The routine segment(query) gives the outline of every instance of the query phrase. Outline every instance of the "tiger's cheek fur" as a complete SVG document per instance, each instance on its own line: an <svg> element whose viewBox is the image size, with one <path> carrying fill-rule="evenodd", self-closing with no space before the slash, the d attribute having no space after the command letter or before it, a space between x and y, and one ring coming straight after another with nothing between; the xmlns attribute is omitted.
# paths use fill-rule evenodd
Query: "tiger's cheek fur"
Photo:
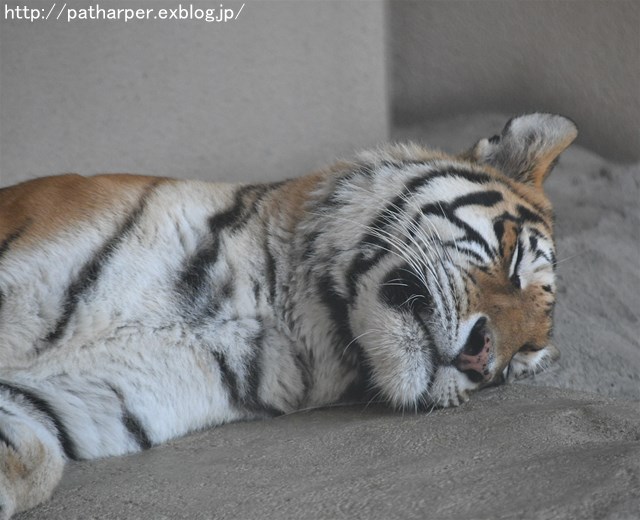
<svg viewBox="0 0 640 520"><path fill-rule="evenodd" d="M416 406L432 382L434 371L433 356L431 340L412 314L406 310L393 309L388 303L376 298L377 290L365 291L351 312L351 318L354 334L364 351L364 355L371 372L371 385L387 400L398 408L411 408Z"/></svg>

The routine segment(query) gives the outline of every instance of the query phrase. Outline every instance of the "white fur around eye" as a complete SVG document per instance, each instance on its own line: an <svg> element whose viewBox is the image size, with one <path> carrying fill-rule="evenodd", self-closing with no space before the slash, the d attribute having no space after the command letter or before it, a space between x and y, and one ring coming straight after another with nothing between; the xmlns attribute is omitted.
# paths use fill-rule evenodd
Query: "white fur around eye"
<svg viewBox="0 0 640 520"><path fill-rule="evenodd" d="M521 289L525 289L529 285L535 283L542 285L554 285L554 275L552 261L554 254L552 242L539 234L534 235L537 241L536 249L532 250L529 246L531 233L525 229L519 239L522 240L520 250L514 254L514 258L511 263L509 276L518 275Z"/></svg>

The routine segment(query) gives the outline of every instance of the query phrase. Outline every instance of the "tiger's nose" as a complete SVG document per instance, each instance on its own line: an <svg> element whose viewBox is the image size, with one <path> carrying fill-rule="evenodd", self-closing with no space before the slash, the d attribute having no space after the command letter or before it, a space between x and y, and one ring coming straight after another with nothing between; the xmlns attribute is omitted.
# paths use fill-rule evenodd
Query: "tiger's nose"
<svg viewBox="0 0 640 520"><path fill-rule="evenodd" d="M492 338L487 326L487 318L481 317L475 323L463 348L455 359L453 363L456 368L467 375L472 382L483 382L488 381L491 377L488 367L488 362L490 353L492 346Z"/></svg>

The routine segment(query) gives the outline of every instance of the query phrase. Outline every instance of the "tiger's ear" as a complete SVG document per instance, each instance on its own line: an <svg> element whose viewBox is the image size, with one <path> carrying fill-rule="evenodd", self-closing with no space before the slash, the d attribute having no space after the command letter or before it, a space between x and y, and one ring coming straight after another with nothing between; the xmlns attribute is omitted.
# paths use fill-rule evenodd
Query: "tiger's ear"
<svg viewBox="0 0 640 520"><path fill-rule="evenodd" d="M513 118L507 122L500 135L482 139L462 157L484 164L489 164L515 180L541 188L543 182L555 164L559 155L573 142L578 133L576 125L570 120L562 116L542 113L534 113Z"/></svg>

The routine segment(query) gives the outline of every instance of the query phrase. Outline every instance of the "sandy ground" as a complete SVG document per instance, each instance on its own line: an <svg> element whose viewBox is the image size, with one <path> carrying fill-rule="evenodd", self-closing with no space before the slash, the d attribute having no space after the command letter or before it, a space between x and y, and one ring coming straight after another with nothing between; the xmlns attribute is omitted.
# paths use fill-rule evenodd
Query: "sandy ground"
<svg viewBox="0 0 640 520"><path fill-rule="evenodd" d="M264 422L233 424L195 434L135 456L71 464L52 500L18 519L103 519L244 518L248 519L325 518L446 518L625 519L640 518L640 328L637 317L640 310L640 166L616 166L576 146L564 154L547 185L557 213L559 299L556 312L556 343L564 356L551 372L525 383L482 391L462 408L437 411L427 415L401 415L379 407L341 407L295 414ZM395 137L421 139L454 152L470 146L477 138L500 132L505 116L491 115L456 119L419 128L396 130Z"/></svg>
<svg viewBox="0 0 640 520"><path fill-rule="evenodd" d="M235 423L190 436L134 456L72 464L52 501L18 517L22 519L68 520L75 519L321 519L348 518L361 519L522 518L575 520L592 518L631 519L640 509L640 404L548 388L516 385L484 391L462 408L442 410L426 415L400 415L378 407L342 407L295 414L259 423Z"/></svg>

